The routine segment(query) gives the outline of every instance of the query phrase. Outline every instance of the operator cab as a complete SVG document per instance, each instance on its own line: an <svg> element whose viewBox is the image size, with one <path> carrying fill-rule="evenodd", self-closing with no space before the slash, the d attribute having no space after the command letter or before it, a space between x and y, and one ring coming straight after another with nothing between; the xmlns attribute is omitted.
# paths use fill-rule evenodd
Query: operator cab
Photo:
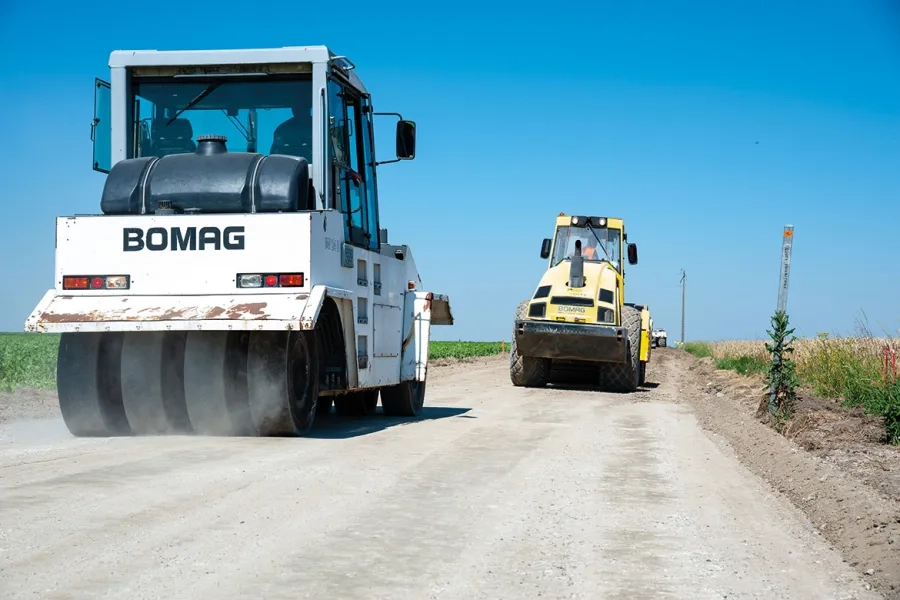
<svg viewBox="0 0 900 600"><path fill-rule="evenodd" d="M111 198L104 206L104 214L144 214L152 211L146 199L160 166L170 163L170 173L176 163L184 184L182 197L197 197L193 211L205 213L259 212L259 203L248 197L256 177L270 172L269 193L276 187L285 190L280 198L271 197L266 210L273 212L334 209L344 213L346 242L378 251L380 243L375 165L415 158L415 124L397 113L373 113L371 97L354 70L353 63L322 46L246 50L180 51L115 51L110 56L111 82L96 80L93 129L93 170L108 174L121 160L138 159L121 182L107 182ZM397 159L379 162L375 160L373 117L378 114L398 116L396 132ZM202 136L225 136L224 147L230 158L203 156ZM285 156L303 164L296 168L285 162ZM259 161L259 156L277 158L271 161ZM299 199L283 195L298 193Z"/></svg>
<svg viewBox="0 0 900 600"><path fill-rule="evenodd" d="M557 218L555 239L545 238L542 243L540 256L544 259L551 258L550 268L574 257L578 247L584 262L607 262L624 275L624 262L622 258L623 246L626 250L628 264L637 265L637 246L633 243L627 244L627 236L622 219L592 216L568 216L561 212Z"/></svg>

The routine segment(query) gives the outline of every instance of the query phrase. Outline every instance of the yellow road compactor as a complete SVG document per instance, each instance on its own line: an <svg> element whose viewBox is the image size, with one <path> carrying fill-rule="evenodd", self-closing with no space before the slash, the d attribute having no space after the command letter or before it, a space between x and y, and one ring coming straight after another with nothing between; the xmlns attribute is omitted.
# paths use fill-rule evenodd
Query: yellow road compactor
<svg viewBox="0 0 900 600"><path fill-rule="evenodd" d="M638 263L637 245L628 242L622 218L571 215L561 214L557 217L554 238L543 239L540 257L549 260L548 267L530 300L523 301L517 307L510 353L510 378L515 386L538 387L551 383L585 383L598 385L606 391L626 393L632 392L645 383L647 365L650 361L652 320L648 306L625 302L624 286L625 270L623 249L630 266Z"/></svg>

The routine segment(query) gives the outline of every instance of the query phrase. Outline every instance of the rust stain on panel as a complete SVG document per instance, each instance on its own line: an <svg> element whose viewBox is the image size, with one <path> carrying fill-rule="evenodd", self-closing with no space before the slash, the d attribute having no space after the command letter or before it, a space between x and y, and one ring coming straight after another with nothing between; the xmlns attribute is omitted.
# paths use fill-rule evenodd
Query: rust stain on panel
<svg viewBox="0 0 900 600"><path fill-rule="evenodd" d="M164 321L197 319L208 320L223 318L233 320L254 320L265 319L269 316L264 310L267 306L267 302L240 303L231 307L211 306L192 306L177 308L149 307L138 309L130 309L123 307L119 310L79 312L57 312L45 311L38 317L38 323L56 324L69 323L81 323L111 321Z"/></svg>
<svg viewBox="0 0 900 600"><path fill-rule="evenodd" d="M207 319L215 319L219 317L225 313L227 309L218 306L209 310L206 314L204 318Z"/></svg>
<svg viewBox="0 0 900 600"><path fill-rule="evenodd" d="M96 315L93 313L82 314L74 313L70 314L64 313L48 313L46 312L41 314L39 320L48 323L86 322L91 322L97 320Z"/></svg>
<svg viewBox="0 0 900 600"><path fill-rule="evenodd" d="M184 317L186 312L195 310L192 308L185 308L176 310L169 309L159 316L154 318L154 320L177 320Z"/></svg>
<svg viewBox="0 0 900 600"><path fill-rule="evenodd" d="M245 315L251 315L261 319L267 317L263 310L268 304L265 302L257 302L255 303L245 303L236 305L228 309L227 312L226 317L230 319L240 319Z"/></svg>

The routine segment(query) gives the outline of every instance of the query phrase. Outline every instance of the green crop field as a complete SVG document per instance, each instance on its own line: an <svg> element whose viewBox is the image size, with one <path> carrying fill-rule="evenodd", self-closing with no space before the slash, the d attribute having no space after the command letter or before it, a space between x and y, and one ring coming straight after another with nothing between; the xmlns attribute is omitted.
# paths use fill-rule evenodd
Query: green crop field
<svg viewBox="0 0 900 600"><path fill-rule="evenodd" d="M60 336L53 334L0 333L0 391L9 392L21 387L43 389L54 389L56 382L56 355ZM492 355L501 353L501 342L472 342L458 341L446 342L432 341L430 347L430 358L435 359L458 359Z"/></svg>
<svg viewBox="0 0 900 600"><path fill-rule="evenodd" d="M494 355L502 352L502 342L476 342L454 341L432 341L430 344L430 350L429 354L431 359L448 358L459 359ZM510 344L506 343L504 347L508 350Z"/></svg>
<svg viewBox="0 0 900 600"><path fill-rule="evenodd" d="M54 389L56 384L56 358L59 336L54 334L0 333L0 391L12 391L19 387L46 389Z"/></svg>

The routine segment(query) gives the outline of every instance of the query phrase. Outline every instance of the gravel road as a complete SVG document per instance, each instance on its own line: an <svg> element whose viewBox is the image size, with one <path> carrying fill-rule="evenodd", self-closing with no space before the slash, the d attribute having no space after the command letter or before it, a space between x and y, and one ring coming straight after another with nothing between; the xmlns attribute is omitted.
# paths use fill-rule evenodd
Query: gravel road
<svg viewBox="0 0 900 600"><path fill-rule="evenodd" d="M324 418L308 439L170 437L89 440L71 438L58 418L0 425L0 578L3 598L179 598L502 599L785 598L880 598L809 526L801 516L706 434L679 395L672 350L655 351L649 381L658 385L629 396L560 389L526 390L511 387L504 357L432 369L424 418L414 423L377 417L360 419Z"/></svg>

